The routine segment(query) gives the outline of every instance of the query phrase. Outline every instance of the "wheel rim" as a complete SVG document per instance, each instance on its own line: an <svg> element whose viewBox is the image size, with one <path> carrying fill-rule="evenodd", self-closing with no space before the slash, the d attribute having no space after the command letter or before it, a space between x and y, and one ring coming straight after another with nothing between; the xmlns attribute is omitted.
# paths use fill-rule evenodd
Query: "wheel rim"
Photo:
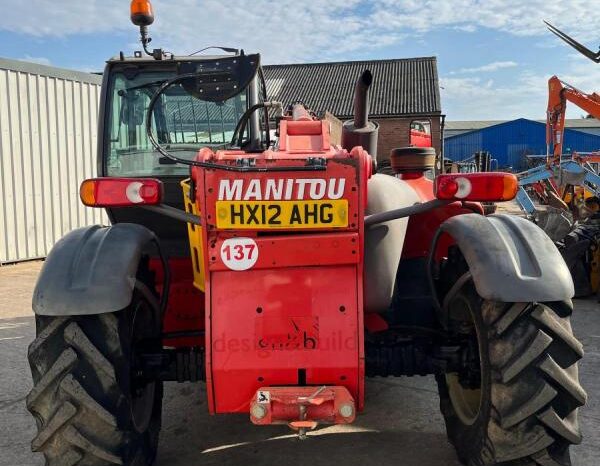
<svg viewBox="0 0 600 466"><path fill-rule="evenodd" d="M481 388L475 389L469 389L462 386L457 374L446 374L446 381L448 388L451 401L455 411L461 421L467 425L472 425L476 420L479 415L481 406Z"/></svg>
<svg viewBox="0 0 600 466"><path fill-rule="evenodd" d="M154 399L156 390L156 382L142 381L138 374L134 373L132 378L131 393L131 415L134 427L139 433L145 432L150 424L153 412ZM143 299L136 303L132 325L132 336L131 334L133 348L132 355L132 368L136 367L137 352L141 349L142 343L146 343L154 336L152 331L154 327L154 323L152 317L152 310L148 304Z"/></svg>
<svg viewBox="0 0 600 466"><path fill-rule="evenodd" d="M449 373L445 375L446 384L448 388L449 397L455 412L463 424L468 425L474 424L480 414L482 405L482 398L481 380L477 388L466 387L462 384L461 379L458 373ZM479 369L479 373L482 374L482 367L480 354L481 350L481 344L477 327L474 323L473 310L469 301L459 296L451 307L458 305L463 309L467 308L468 312L462 314L468 319L468 323L474 330L477 341L477 356Z"/></svg>

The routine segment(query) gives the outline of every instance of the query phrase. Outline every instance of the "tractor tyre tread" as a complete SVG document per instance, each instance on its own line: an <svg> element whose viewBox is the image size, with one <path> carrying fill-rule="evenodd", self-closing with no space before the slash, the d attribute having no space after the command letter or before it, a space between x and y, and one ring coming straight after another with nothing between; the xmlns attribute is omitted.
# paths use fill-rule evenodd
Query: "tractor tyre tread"
<svg viewBox="0 0 600 466"><path fill-rule="evenodd" d="M577 417L578 408L585 404L587 396L579 382L577 362L583 355L582 345L573 335L570 324L571 302L535 303L502 303L483 300L477 296L481 310L480 329L486 341L487 361L482 361L482 367L489 371L489 393L482 393L482 406L486 403L485 418L478 426L480 442L472 442L474 437L465 434L474 427L462 424L453 408L444 376L437 376L442 411L444 415L449 439L453 443L462 462L471 466L512 465L571 466L569 446L582 442ZM477 295L472 289L470 295Z"/></svg>
<svg viewBox="0 0 600 466"><path fill-rule="evenodd" d="M38 422L38 433L32 442L32 450L44 453L47 466L59 466L71 464L90 465L124 464L121 448L126 441L125 433L115 429L119 404L125 398L116 380L115 369L109 358L116 360L123 356L121 352L111 352L98 343L103 338L95 338L95 345L82 328L84 319L86 328L103 328L98 316L67 318L38 317L38 336L29 347L28 354L34 381L34 386L27 398L27 406ZM55 357L57 347L61 350L59 356ZM95 390L90 389L92 384L96 385Z"/></svg>
<svg viewBox="0 0 600 466"><path fill-rule="evenodd" d="M131 403L126 395L129 384L128 377L123 376L128 367L130 348L127 342L121 342L120 320L127 309L116 313L85 316L61 317L36 316L37 338L29 345L28 354L34 385L26 400L26 406L36 419L38 432L32 443L32 450L44 454L47 466L71 466L148 465L153 462L160 423L160 413L147 432L137 433L131 423ZM160 399L152 409L160 408ZM162 387L157 393L162 397Z"/></svg>

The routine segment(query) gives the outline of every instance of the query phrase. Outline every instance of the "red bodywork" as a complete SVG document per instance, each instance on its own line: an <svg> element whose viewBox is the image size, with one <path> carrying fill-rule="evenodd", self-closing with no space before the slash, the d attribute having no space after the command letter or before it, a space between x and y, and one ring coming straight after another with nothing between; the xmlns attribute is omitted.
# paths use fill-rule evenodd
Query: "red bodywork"
<svg viewBox="0 0 600 466"><path fill-rule="evenodd" d="M421 131L414 129L410 129L410 133L409 137L411 146L420 147L432 147L432 139L431 134L427 133L428 132Z"/></svg>
<svg viewBox="0 0 600 466"><path fill-rule="evenodd" d="M262 419L251 417L256 424L287 422L300 428L316 419L349 423L354 416L342 418L336 410L342 404L360 411L364 404L364 360L363 225L367 196L367 182L371 175L371 158L361 147L349 151L330 144L328 124L303 117L295 120L285 119L280 122L279 150L252 154L241 151L212 151L206 147L199 152L197 160L235 166L246 163L254 170L243 172L194 167L192 173L196 202L202 218L205 274L204 323L199 322L200 312L187 310L202 294L190 291L191 271L190 261L174 262L173 282L164 331L205 328L207 389L209 412L214 413L249 412L268 387L272 399ZM332 195L335 200L347 200L346 224L325 228L280 226L273 228L245 224L241 227L222 227L223 208L239 209L239 215L249 215L241 204L253 203L261 208L252 214L264 217L269 213L267 200L283 200L294 203L309 199L329 203ZM482 210L478 204L456 202L445 207L410 218L403 258L426 257L434 233L447 217ZM432 181L416 173L402 175L423 201L434 199ZM322 386L327 387L317 403L305 401L307 394ZM321 170L302 169L315 159L327 159ZM440 244L440 256L446 249L451 239L443 238ZM178 339L164 344L190 344L191 340Z"/></svg>
<svg viewBox="0 0 600 466"><path fill-rule="evenodd" d="M402 255L403 259L426 257L429 253L433 237L441 224L450 217L457 215L469 213L477 213L483 215L483 209L480 203L464 201L466 202L456 202L449 204L442 209L436 209L412 216L409 219ZM433 182L421 173L403 174L403 178L417 193L423 202L435 199L433 191ZM445 256L448 248L453 242L449 236L443 235L438 243L437 258Z"/></svg>
<svg viewBox="0 0 600 466"><path fill-rule="evenodd" d="M432 147L431 120L413 120L410 125L409 134L409 145L415 147Z"/></svg>
<svg viewBox="0 0 600 466"><path fill-rule="evenodd" d="M193 277L191 258L187 258L173 258L169 259L170 281L168 304L163 321L163 333L169 333L187 331L204 330L205 321L204 316L204 294L192 286ZM204 336L192 337L166 338L162 341L165 346L182 347L204 346ZM163 271L160 259L155 259L151 261L150 267L155 274L155 285L158 293L162 295L163 281Z"/></svg>
<svg viewBox="0 0 600 466"><path fill-rule="evenodd" d="M207 388L209 410L213 413L247 412L257 390L265 386L340 386L346 388L360 409L364 399L363 308L363 222L367 181L370 176L370 156L359 147L349 152L330 144L328 123L311 119L283 120L280 126L280 151L249 154L239 151L222 151L200 150L199 160L235 165L240 158L251 159L256 168L305 166L311 158L328 159L325 170L261 171L237 172L193 167L192 178L196 186L196 200L205 223L203 230L204 235L206 282L206 342ZM347 225L335 228L258 228L231 229L217 228L217 201L264 201L267 196L263 191L268 182L274 187L293 185L291 191L279 197L287 202L318 197L326 202L335 189L321 190L322 180L336 180L332 188L343 189L340 198L347 200ZM228 254L244 254L242 247L238 251L226 249L226 241L242 237L251 239L255 244L244 251L247 255L258 253L252 266L243 271L233 270L227 260ZM241 191L227 198L225 186L236 186L241 183ZM259 185L261 191L248 194L248 187Z"/></svg>

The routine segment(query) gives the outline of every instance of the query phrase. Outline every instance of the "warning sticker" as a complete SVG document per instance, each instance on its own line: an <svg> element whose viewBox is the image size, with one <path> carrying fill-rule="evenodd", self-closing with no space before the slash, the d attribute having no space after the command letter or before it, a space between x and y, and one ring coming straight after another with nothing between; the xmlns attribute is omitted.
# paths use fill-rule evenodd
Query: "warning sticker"
<svg viewBox="0 0 600 466"><path fill-rule="evenodd" d="M270 402L270 392L265 390L259 390L256 395L257 399L256 398L257 403L262 404L269 404Z"/></svg>

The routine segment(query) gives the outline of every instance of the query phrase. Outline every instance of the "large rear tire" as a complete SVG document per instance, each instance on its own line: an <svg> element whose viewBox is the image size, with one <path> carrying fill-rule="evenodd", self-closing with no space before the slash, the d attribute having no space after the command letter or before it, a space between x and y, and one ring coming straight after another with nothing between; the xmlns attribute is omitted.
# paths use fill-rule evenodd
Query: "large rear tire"
<svg viewBox="0 0 600 466"><path fill-rule="evenodd" d="M464 374L453 373L437 376L441 410L445 420L449 440L455 447L460 460L470 466L497 465L522 465L565 466L570 465L569 445L581 443L577 414L578 408L586 403L586 394L579 383L577 362L583 355L582 345L573 335L570 324L571 302L535 303L499 303L485 300L478 296L472 281L468 281L446 305L452 326L473 339L479 376L470 378Z"/></svg>
<svg viewBox="0 0 600 466"><path fill-rule="evenodd" d="M139 466L152 464L155 458L161 421L162 382L143 382L134 372L136 353L141 348L160 348L161 321L159 305L154 295L142 283L137 283L131 303L127 308L118 312L98 315L65 317L36 316L37 337L29 347L28 356L35 385L27 397L27 407L37 420L38 433L32 442L32 450L44 453L47 466L99 466L116 465Z"/></svg>

